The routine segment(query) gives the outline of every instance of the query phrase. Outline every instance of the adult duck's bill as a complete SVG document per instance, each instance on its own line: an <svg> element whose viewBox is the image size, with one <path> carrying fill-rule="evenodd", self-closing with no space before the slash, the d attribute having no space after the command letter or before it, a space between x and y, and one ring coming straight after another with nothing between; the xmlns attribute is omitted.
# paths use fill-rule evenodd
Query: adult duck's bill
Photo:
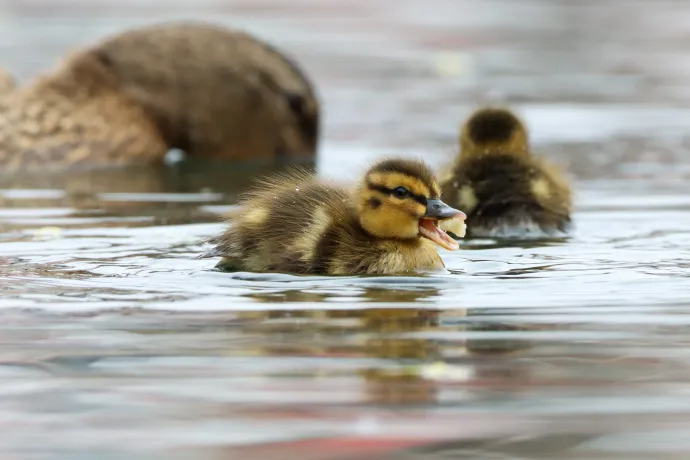
<svg viewBox="0 0 690 460"><path fill-rule="evenodd" d="M439 220L443 222L445 227L465 227L464 221L467 216L461 211L453 208L438 199L428 199L426 213L419 221L419 234L423 237L428 239L442 247L448 250L455 250L459 249L459 244L444 231L439 226Z"/></svg>

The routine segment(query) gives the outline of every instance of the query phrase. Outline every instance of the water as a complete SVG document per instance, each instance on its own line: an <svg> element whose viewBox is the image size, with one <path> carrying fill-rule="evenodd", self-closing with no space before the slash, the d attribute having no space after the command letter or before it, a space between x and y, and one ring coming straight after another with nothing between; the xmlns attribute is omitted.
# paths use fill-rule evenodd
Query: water
<svg viewBox="0 0 690 460"><path fill-rule="evenodd" d="M256 172L193 163L169 167L0 177L0 454L9 459L367 459L682 459L690 453L690 338L690 279L690 174L685 30L690 9L684 2L618 2L484 1L382 2L305 0L293 3L274 1L167 3L163 13L154 1L131 5L27 2L3 4L5 21L0 29L0 60L23 79L48 66L70 47L129 26L166 18L195 17L241 26L294 51L320 85L327 117L318 173L356 178L366 163L389 152L423 157L439 168L452 157L458 123L478 101L509 101L527 118L538 150L568 169L576 189L575 235L567 241L512 242L467 239L460 252L443 254L449 273L424 277L329 278L214 272L214 260L195 258L207 248L203 240L224 229L221 217Z"/></svg>

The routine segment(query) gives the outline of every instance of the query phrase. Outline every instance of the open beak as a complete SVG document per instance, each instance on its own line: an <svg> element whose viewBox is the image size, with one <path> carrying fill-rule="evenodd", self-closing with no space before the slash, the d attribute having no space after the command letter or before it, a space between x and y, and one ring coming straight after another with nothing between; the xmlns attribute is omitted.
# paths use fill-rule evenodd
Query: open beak
<svg viewBox="0 0 690 460"><path fill-rule="evenodd" d="M442 247L448 250L455 250L459 249L459 244L438 226L440 221L444 228L457 230L461 233L452 232L459 236L464 236L465 232L465 223L466 215L461 211L451 207L439 199L428 199L426 213L419 221L419 232L421 236L428 239Z"/></svg>

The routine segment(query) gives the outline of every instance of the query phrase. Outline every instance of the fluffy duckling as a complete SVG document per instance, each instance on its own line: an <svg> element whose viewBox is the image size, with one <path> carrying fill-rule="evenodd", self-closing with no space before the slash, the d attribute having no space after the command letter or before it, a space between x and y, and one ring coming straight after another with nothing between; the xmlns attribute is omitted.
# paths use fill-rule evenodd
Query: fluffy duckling
<svg viewBox="0 0 690 460"><path fill-rule="evenodd" d="M452 220L460 223L453 226L461 235L465 214L440 201L440 189L433 173L423 162L401 159L389 159L378 162L369 169L361 182L352 191L303 172L295 171L263 181L241 202L241 208L231 219L231 226L219 237L212 241L217 245L210 255L223 256L218 268L257 272L288 272L302 274L345 275L368 274L391 274L442 269L444 265L433 243L449 250L457 250L459 244L438 227L438 222Z"/></svg>
<svg viewBox="0 0 690 460"><path fill-rule="evenodd" d="M448 176L442 182L443 195L451 206L457 206L468 213L468 236L481 237L502 237L535 235L544 236L561 236L570 229L572 200L569 186L559 171L549 164L531 154L527 130L519 118L509 110L497 108L483 108L473 113L462 127L460 138L460 154Z"/></svg>
<svg viewBox="0 0 690 460"><path fill-rule="evenodd" d="M102 166L161 163L171 148L183 150L190 156L213 157L264 164L314 163L319 129L319 104L312 84L298 66L275 48L244 33L209 24L180 22L161 24L131 30L105 39L70 56L55 69L10 92L0 108L0 165L4 171L51 166L91 165Z"/></svg>

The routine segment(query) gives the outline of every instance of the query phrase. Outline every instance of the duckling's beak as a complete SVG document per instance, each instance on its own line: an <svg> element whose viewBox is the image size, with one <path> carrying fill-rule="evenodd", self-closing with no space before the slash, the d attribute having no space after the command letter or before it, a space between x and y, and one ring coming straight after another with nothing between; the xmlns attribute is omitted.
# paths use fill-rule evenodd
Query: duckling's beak
<svg viewBox="0 0 690 460"><path fill-rule="evenodd" d="M427 199L427 203L426 214L422 217L429 219L441 220L453 218L459 218L462 220L466 220L466 215L461 211L453 208L439 199Z"/></svg>
<svg viewBox="0 0 690 460"><path fill-rule="evenodd" d="M465 227L464 221L466 217L465 213L449 206L439 199L427 199L427 206L426 213L419 221L419 232L421 236L428 239L442 247L448 250L455 250L459 249L459 244L438 226L439 221L443 221L444 227L448 226L447 222L458 222L450 227Z"/></svg>

